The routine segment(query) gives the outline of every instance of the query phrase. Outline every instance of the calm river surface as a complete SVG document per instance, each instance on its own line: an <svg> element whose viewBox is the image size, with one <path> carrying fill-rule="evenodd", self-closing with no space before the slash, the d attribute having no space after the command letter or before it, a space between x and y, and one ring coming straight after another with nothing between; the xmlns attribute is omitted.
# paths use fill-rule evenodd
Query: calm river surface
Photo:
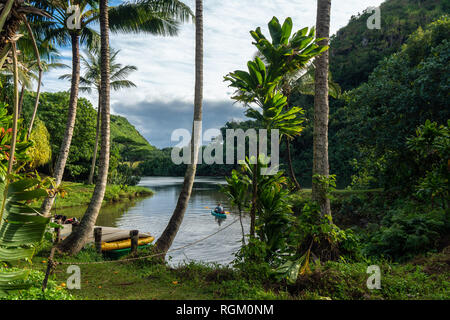
<svg viewBox="0 0 450 320"><path fill-rule="evenodd" d="M149 232L157 239L163 232L174 210L183 181L183 177L143 177L139 185L152 189L156 193L151 197L103 207L97 221L97 225L117 227L127 229L137 229L143 232ZM225 183L225 179L209 177L196 177L188 208L185 214L183 222L171 248L177 248L193 242L211 234L226 226L239 217L238 213L232 210L224 195L219 192L220 185ZM181 262L193 260L207 262L215 262L223 264L227 264L233 260L235 252L240 248L242 235L240 223L238 221L230 227L206 240L186 249L168 254L168 260L172 266ZM212 216L209 209L204 207L214 208L218 202L222 203L226 211L231 211L227 219L221 221ZM79 208L73 208L63 210L65 215L78 217L85 212ZM243 217L245 232L248 233L249 227L249 217Z"/></svg>

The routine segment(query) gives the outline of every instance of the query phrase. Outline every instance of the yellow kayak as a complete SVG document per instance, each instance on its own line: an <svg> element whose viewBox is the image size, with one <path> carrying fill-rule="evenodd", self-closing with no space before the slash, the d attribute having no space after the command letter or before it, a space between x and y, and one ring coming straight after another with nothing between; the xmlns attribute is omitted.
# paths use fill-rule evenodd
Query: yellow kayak
<svg viewBox="0 0 450 320"><path fill-rule="evenodd" d="M131 246L131 239L126 239L124 240L117 241L111 242L103 242L102 245L102 251L109 251L121 249L130 248ZM154 241L154 237L150 236L151 237L141 238L137 241L139 246L144 245L150 243Z"/></svg>

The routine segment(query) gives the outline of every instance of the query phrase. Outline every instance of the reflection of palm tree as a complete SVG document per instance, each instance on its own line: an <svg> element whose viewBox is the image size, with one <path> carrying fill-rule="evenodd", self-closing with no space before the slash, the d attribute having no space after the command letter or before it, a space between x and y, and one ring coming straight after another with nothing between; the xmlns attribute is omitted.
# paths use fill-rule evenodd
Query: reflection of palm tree
<svg viewBox="0 0 450 320"><path fill-rule="evenodd" d="M199 149L202 114L203 86L203 4L202 0L196 0L196 35L195 64L195 85L194 108L194 119L190 149L191 149L191 162L187 167L182 188L178 199L176 207L166 228L156 243L155 247L155 251L162 254L161 259L164 259L165 255L171 246L174 240L183 220L185 211L186 211L191 194L196 172L196 168L198 160L198 153Z"/></svg>
<svg viewBox="0 0 450 320"><path fill-rule="evenodd" d="M85 44L90 48L98 48L100 39L99 35L91 26L99 21L100 14L97 1L87 0L76 0L80 14L79 20L81 29L68 30L66 23L73 13L67 11L71 5L71 1L51 0L35 0L36 4L51 14L51 18L40 19L33 26L38 35L43 35L46 39L50 39L59 45L71 44L72 52L72 70L69 109L65 132L57 162L54 169L54 176L56 187L61 183L66 162L68 157L75 124L80 80L80 54L79 50L80 44ZM142 32L160 35L177 35L179 23L188 19L192 14L189 8L178 0L164 0L158 1L142 0L135 3L125 3L115 7L111 7L108 12L110 16L110 29L114 32ZM41 210L44 215L48 215L55 199L49 197L44 200Z"/></svg>
<svg viewBox="0 0 450 320"><path fill-rule="evenodd" d="M86 71L84 76L80 77L80 90L84 92L91 93L94 89L98 94L98 106L96 130L96 136L90 172L88 180L88 184L92 184L94 174L100 133L101 105L100 97L101 75L101 57L100 53L85 51L86 57L82 56L81 57L82 64ZM110 86L112 90L117 90L125 88L137 87L134 83L126 79L130 73L137 70L136 66L128 65L124 66L116 61L117 55L120 51L111 50L110 65ZM70 79L71 75L67 74L60 77L60 79Z"/></svg>

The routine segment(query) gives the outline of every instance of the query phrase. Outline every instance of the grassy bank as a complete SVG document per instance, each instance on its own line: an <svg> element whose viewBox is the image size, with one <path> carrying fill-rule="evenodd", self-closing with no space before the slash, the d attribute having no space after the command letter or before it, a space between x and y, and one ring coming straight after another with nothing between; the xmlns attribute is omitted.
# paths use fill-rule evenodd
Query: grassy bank
<svg viewBox="0 0 450 320"><path fill-rule="evenodd" d="M292 299L296 300L311 299L406 299L450 299L450 247L442 252L419 257L407 263L399 264L386 261L356 262L330 262L312 265L312 274L300 276L295 284L289 285L285 283L274 282L267 279L250 279L238 270L218 265L191 263L174 268L148 261L80 265L81 275L81 290L66 290L67 282L66 264L58 266L52 280L53 286L52 294L57 290L67 292L60 298L113 300L117 299L248 299ZM56 256L57 261L78 262L87 262L100 261L104 258L88 248L73 257ZM366 272L368 265L379 264L381 271L381 290L371 290L367 288L366 281L369 276ZM34 269L44 271L49 251L49 245L47 244L37 254L34 259Z"/></svg>
<svg viewBox="0 0 450 320"><path fill-rule="evenodd" d="M58 196L55 203L54 207L61 208L80 206L89 204L95 186L81 183L67 182L63 182L61 187L66 193L64 197ZM108 185L107 186L103 202L104 204L131 200L138 197L144 197L154 195L153 191L147 188L138 186L130 186ZM41 201L37 204L40 205Z"/></svg>
<svg viewBox="0 0 450 320"><path fill-rule="evenodd" d="M404 251L401 259L383 258L384 238L373 238L370 234L400 234L396 229L392 231L383 229L386 222L381 221L394 213L397 217L410 209L404 202L397 202L395 195L386 194L376 191L338 192L332 201L333 219L342 226L352 226L361 239L358 245L358 252L362 253L371 248L379 254L342 255L337 261L327 261L311 260L311 273L300 275L295 283L289 283L276 277L267 270L263 263L248 262L247 267L241 269L213 264L187 263L174 268L147 260L93 264L88 262L103 262L103 257L90 248L85 248L73 258L57 254L56 261L67 262L67 265L58 265L52 278L50 289L46 296L42 296L39 291L50 250L50 242L43 242L33 259L33 289L15 298L26 299L80 299L84 300L161 299L177 300L182 299L244 299L249 300L262 299L317 300L417 300L430 299L443 300L450 299L450 248L448 244L442 249L438 246L431 252L418 254L398 239L394 241L387 238L388 248L392 248L393 244L400 243L403 251L409 249L408 257ZM72 262L88 263L79 265L81 273L81 290L67 290L68 277L67 268ZM372 265L379 266L381 273L381 289L368 289L367 284L369 276L366 269ZM297 214L309 196L304 194L292 196L293 209ZM138 253L143 256L151 254L151 247ZM75 189L84 186L75 184ZM247 272L250 268L256 272ZM426 243L429 252L431 247ZM342 248L345 253L345 243Z"/></svg>

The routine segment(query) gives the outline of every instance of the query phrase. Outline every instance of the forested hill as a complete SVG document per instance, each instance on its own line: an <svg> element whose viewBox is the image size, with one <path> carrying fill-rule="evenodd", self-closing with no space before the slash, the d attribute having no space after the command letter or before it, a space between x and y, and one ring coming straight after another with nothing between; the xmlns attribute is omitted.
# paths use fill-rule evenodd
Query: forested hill
<svg viewBox="0 0 450 320"><path fill-rule="evenodd" d="M93 153L96 133L96 125L97 113L90 102L86 99L80 97L78 101L77 113L75 127L68 160L65 170L65 178L73 180L84 180L88 174ZM155 149L138 131L126 118L116 115L111 115L111 161L116 167L119 162L128 161L138 161L145 157L145 154ZM55 93L45 92L41 94L39 109L37 115L38 121L42 121L48 131L52 157L50 166L55 163L64 134L67 118L67 106L69 102L69 92L57 92ZM23 106L23 116L27 124L31 116L34 105L34 100L33 93L26 93ZM45 174L48 168L40 168ZM113 167L110 171L114 171Z"/></svg>
<svg viewBox="0 0 450 320"><path fill-rule="evenodd" d="M382 59L398 51L410 35L420 26L422 28L441 16L450 13L450 0L388 0L381 4L381 29L368 29L367 20L374 13L361 13L352 17L347 26L343 27L331 39L330 69L336 82L345 90L352 89L367 81L370 74Z"/></svg>
<svg viewBox="0 0 450 320"><path fill-rule="evenodd" d="M126 140L123 138L129 139L136 145L141 146L142 149L149 150L153 150L156 148L150 144L140 133L125 117L117 115L111 115L111 139L117 143L121 144L120 143L121 140Z"/></svg>

